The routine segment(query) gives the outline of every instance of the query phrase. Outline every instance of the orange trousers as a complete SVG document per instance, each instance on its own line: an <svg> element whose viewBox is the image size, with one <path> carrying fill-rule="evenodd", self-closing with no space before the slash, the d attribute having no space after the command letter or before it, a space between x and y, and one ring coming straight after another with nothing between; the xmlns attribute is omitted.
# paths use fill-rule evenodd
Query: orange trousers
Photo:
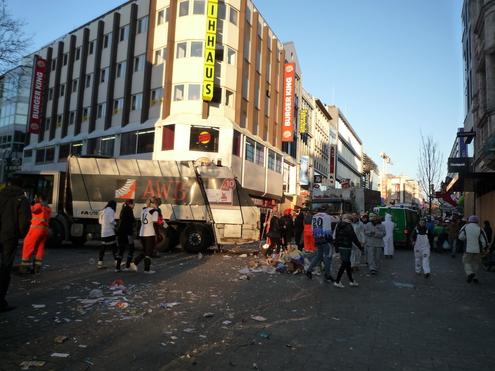
<svg viewBox="0 0 495 371"><path fill-rule="evenodd" d="M44 258L45 245L47 237L49 232L48 229L30 228L28 233L24 240L23 248L22 253L22 259L30 259L33 255L37 258Z"/></svg>
<svg viewBox="0 0 495 371"><path fill-rule="evenodd" d="M312 225L306 225L305 223L304 228L304 249L310 251L315 251L315 245L314 238L312 230Z"/></svg>

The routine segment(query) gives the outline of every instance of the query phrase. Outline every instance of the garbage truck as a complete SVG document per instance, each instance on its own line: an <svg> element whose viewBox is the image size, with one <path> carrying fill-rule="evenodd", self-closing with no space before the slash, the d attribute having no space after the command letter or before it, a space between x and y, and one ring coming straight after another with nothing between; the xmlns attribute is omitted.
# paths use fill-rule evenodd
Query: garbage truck
<svg viewBox="0 0 495 371"><path fill-rule="evenodd" d="M98 212L103 209L110 200L115 200L117 204L116 219L118 219L122 205L128 199L134 199L136 205L134 209L136 220L140 220L142 207L145 207L146 200L153 196L160 198L162 202L160 208L167 227L160 226L157 247L157 251L166 251L180 244L187 253L201 253L213 245L238 245L252 242L258 238L260 229L260 219L259 210L228 167L218 166L208 162L125 159L91 157L87 158L68 156L66 171L19 171L14 174L24 178L24 189L31 200L35 192L43 192L52 210L52 217L47 245L59 246L65 241L70 241L74 244L82 244L89 240L97 240L101 238L101 227L98 221Z"/></svg>

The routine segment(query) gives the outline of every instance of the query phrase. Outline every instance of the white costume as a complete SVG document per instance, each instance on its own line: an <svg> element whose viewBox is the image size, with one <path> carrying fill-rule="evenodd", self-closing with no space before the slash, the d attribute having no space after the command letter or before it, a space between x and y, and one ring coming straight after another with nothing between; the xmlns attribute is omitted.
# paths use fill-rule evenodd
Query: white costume
<svg viewBox="0 0 495 371"><path fill-rule="evenodd" d="M393 232L395 227L395 223L392 222L392 215L387 213L385 216L385 221L381 223L385 226L386 231L386 235L383 239L384 243L384 255L386 256L388 255L393 256L394 252Z"/></svg>

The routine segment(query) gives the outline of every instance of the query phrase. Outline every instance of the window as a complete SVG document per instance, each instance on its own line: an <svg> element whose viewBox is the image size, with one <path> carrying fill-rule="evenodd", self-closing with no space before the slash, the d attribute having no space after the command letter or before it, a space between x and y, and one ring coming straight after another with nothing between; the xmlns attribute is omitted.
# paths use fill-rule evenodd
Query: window
<svg viewBox="0 0 495 371"><path fill-rule="evenodd" d="M270 150L269 149L268 158L268 169L271 170L275 170L275 160L276 156L274 151Z"/></svg>
<svg viewBox="0 0 495 371"><path fill-rule="evenodd" d="M122 113L122 112L124 101L123 97L118 99L114 100L113 107L113 114L116 115Z"/></svg>
<svg viewBox="0 0 495 371"><path fill-rule="evenodd" d="M176 58L182 58L186 57L186 52L187 44L186 42L182 42L177 44L177 49Z"/></svg>
<svg viewBox="0 0 495 371"><path fill-rule="evenodd" d="M163 104L164 89L162 88L158 89L156 89L151 91L151 106L160 105L162 102Z"/></svg>
<svg viewBox="0 0 495 371"><path fill-rule="evenodd" d="M48 147L46 148L38 148L36 151L36 157L35 164L40 165L38 164L54 163L55 147Z"/></svg>
<svg viewBox="0 0 495 371"><path fill-rule="evenodd" d="M68 62L68 53L67 53L63 55L63 66L66 66Z"/></svg>
<svg viewBox="0 0 495 371"><path fill-rule="evenodd" d="M106 113L106 103L101 103L103 104L99 104L97 108L97 118L100 118L105 117Z"/></svg>
<svg viewBox="0 0 495 371"><path fill-rule="evenodd" d="M103 155L112 157L114 156L115 140L115 136L106 136L108 137L103 137L101 138L100 149L100 154Z"/></svg>
<svg viewBox="0 0 495 371"><path fill-rule="evenodd" d="M119 41L121 42L128 39L129 35L129 25L123 26L125 27L120 28L119 35Z"/></svg>
<svg viewBox="0 0 495 371"><path fill-rule="evenodd" d="M90 108L88 107L84 108L83 109L83 114L82 121L85 122L83 121L88 121L90 116Z"/></svg>
<svg viewBox="0 0 495 371"><path fill-rule="evenodd" d="M228 52L227 53L227 63L232 65L235 66L235 62L236 52L233 50L229 48L227 48Z"/></svg>
<svg viewBox="0 0 495 371"><path fill-rule="evenodd" d="M189 14L189 0L185 0L187 1L181 1L179 4L179 17L186 16Z"/></svg>
<svg viewBox="0 0 495 371"><path fill-rule="evenodd" d="M184 85L182 84L178 85L175 85L174 88L174 101L180 101L184 100Z"/></svg>
<svg viewBox="0 0 495 371"><path fill-rule="evenodd" d="M241 135L238 131L234 130L233 141L232 150L232 154L236 156L240 156L241 154Z"/></svg>
<svg viewBox="0 0 495 371"><path fill-rule="evenodd" d="M230 107L234 107L234 93L232 91L226 90L225 105Z"/></svg>
<svg viewBox="0 0 495 371"><path fill-rule="evenodd" d="M69 113L69 125L73 125L75 122L75 112L73 111Z"/></svg>
<svg viewBox="0 0 495 371"><path fill-rule="evenodd" d="M192 151L215 152L218 152L219 128L213 127L192 126L190 132L190 145L189 150Z"/></svg>
<svg viewBox="0 0 495 371"><path fill-rule="evenodd" d="M57 124L56 126L57 128L62 126L63 119L63 115L58 115L57 118Z"/></svg>
<svg viewBox="0 0 495 371"><path fill-rule="evenodd" d="M56 67L56 59L54 59L53 61L52 59L51 67L51 71L55 71Z"/></svg>
<svg viewBox="0 0 495 371"><path fill-rule="evenodd" d="M51 118L46 118L45 123L45 130L48 131L50 130L51 120Z"/></svg>
<svg viewBox="0 0 495 371"><path fill-rule="evenodd" d="M193 57L203 57L203 42L200 42L195 41L191 42L191 49L190 56Z"/></svg>
<svg viewBox="0 0 495 371"><path fill-rule="evenodd" d="M91 55L94 53L95 49L95 41L91 41L89 44L89 47L88 54Z"/></svg>
<svg viewBox="0 0 495 371"><path fill-rule="evenodd" d="M199 84L189 84L188 91L188 100L200 100L201 94L201 85Z"/></svg>
<svg viewBox="0 0 495 371"><path fill-rule="evenodd" d="M255 143L252 139L248 138L246 138L245 157L246 160L254 163Z"/></svg>
<svg viewBox="0 0 495 371"><path fill-rule="evenodd" d="M65 84L61 84L63 85L60 85L60 97L63 97L65 94Z"/></svg>
<svg viewBox="0 0 495 371"><path fill-rule="evenodd" d="M53 99L53 97L54 89L52 88L50 88L48 92L48 99L49 101Z"/></svg>
<svg viewBox="0 0 495 371"><path fill-rule="evenodd" d="M88 74L90 75L86 75L85 87L88 88L91 86L92 74Z"/></svg>
<svg viewBox="0 0 495 371"><path fill-rule="evenodd" d="M227 7L225 3L221 2L218 3L217 18L220 20L225 20L226 18L226 7Z"/></svg>
<svg viewBox="0 0 495 371"><path fill-rule="evenodd" d="M222 88L217 86L214 86L213 96L211 100L211 103L215 103L220 104L222 101Z"/></svg>
<svg viewBox="0 0 495 371"><path fill-rule="evenodd" d="M139 110L142 108L142 94L139 94L132 96L131 105L131 109L132 111Z"/></svg>
<svg viewBox="0 0 495 371"><path fill-rule="evenodd" d="M162 142L162 151L170 150L174 150L175 130L175 125L168 125L163 127Z"/></svg>
<svg viewBox="0 0 495 371"><path fill-rule="evenodd" d="M71 154L75 156L79 156L82 155L82 149L83 145L82 141L77 141L72 143L71 144Z"/></svg>
<svg viewBox="0 0 495 371"><path fill-rule="evenodd" d="M91 138L87 140L86 153L86 154L90 155L94 155L99 154L98 152L99 150L100 138Z"/></svg>
<svg viewBox="0 0 495 371"><path fill-rule="evenodd" d="M264 166L264 157L265 147L258 143L256 143L255 159L255 163L258 165Z"/></svg>
<svg viewBox="0 0 495 371"><path fill-rule="evenodd" d="M126 69L126 61L122 62L117 65L117 78L119 77L123 77L125 75Z"/></svg>
<svg viewBox="0 0 495 371"><path fill-rule="evenodd" d="M104 49L107 48L111 45L112 36L111 32L110 34L105 35L103 41L103 47Z"/></svg>
<svg viewBox="0 0 495 371"><path fill-rule="evenodd" d="M75 58L76 60L80 60L81 50L80 46L79 48L76 49L76 53Z"/></svg>
<svg viewBox="0 0 495 371"><path fill-rule="evenodd" d="M78 79L74 79L76 80L73 80L72 85L72 93L76 93L77 92L78 84Z"/></svg>
<svg viewBox="0 0 495 371"><path fill-rule="evenodd" d="M148 29L148 17L144 17L144 18L139 19L137 23L137 34L145 33Z"/></svg>
<svg viewBox="0 0 495 371"><path fill-rule="evenodd" d="M169 21L169 7L163 9L158 12L157 21L157 25L159 25L164 24L164 23Z"/></svg>
<svg viewBox="0 0 495 371"><path fill-rule="evenodd" d="M155 130L149 130L147 131L138 131L137 134L137 152L138 154L143 153L148 153L153 152L154 148L154 138Z"/></svg>
<svg viewBox="0 0 495 371"><path fill-rule="evenodd" d="M238 11L233 8L230 8L230 15L229 20L231 24L237 25Z"/></svg>
<svg viewBox="0 0 495 371"><path fill-rule="evenodd" d="M66 143L64 144L60 144L59 149L59 155L58 162L66 162L69 154L70 154L70 143Z"/></svg>
<svg viewBox="0 0 495 371"><path fill-rule="evenodd" d="M108 81L109 73L109 68L107 67L108 68L104 68L101 70L100 79L100 83L103 83Z"/></svg>
<svg viewBox="0 0 495 371"><path fill-rule="evenodd" d="M279 173L282 173L282 156L280 155L276 155L276 167L275 171Z"/></svg>
<svg viewBox="0 0 495 371"><path fill-rule="evenodd" d="M156 65L164 63L166 60L166 52L167 48L165 46L164 48L156 50L155 52L154 65Z"/></svg>
<svg viewBox="0 0 495 371"><path fill-rule="evenodd" d="M139 70L144 70L145 66L145 56L144 54L135 58L134 72L141 71Z"/></svg>
<svg viewBox="0 0 495 371"><path fill-rule="evenodd" d="M137 132L129 132L125 133L122 133L121 135L120 156L127 155L132 155L136 153L137 136Z"/></svg>
<svg viewBox="0 0 495 371"><path fill-rule="evenodd" d="M193 14L198 14L202 15L205 14L205 0L194 0L193 7Z"/></svg>

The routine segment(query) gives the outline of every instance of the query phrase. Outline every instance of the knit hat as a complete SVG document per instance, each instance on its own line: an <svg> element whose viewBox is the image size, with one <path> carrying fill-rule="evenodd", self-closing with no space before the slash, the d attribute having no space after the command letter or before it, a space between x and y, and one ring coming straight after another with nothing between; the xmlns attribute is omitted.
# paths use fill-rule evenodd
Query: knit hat
<svg viewBox="0 0 495 371"><path fill-rule="evenodd" d="M478 223L479 221L478 217L474 215L473 215L469 217L468 222L473 223Z"/></svg>

